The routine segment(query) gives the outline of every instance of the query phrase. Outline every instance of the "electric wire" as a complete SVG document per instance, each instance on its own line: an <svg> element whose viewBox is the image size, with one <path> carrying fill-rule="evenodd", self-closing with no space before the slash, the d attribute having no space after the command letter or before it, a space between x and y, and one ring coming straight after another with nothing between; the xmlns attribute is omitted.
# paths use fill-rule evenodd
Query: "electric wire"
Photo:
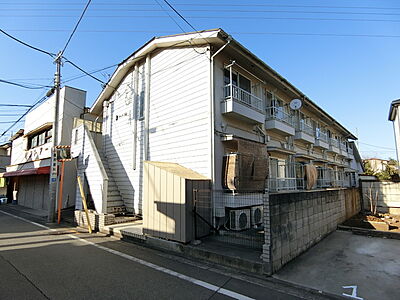
<svg viewBox="0 0 400 300"><path fill-rule="evenodd" d="M32 106L33 105L18 104L0 104L0 107L28 107L28 108Z"/></svg>
<svg viewBox="0 0 400 300"><path fill-rule="evenodd" d="M251 16L240 16L236 15L228 16L198 16L186 16L187 19L216 19L220 20L224 19L265 20L288 21L322 21L355 22L379 22L396 23L400 22L400 20L392 19L371 19L349 18L326 18L304 17L273 17ZM86 18L132 18L168 18L171 16L155 15L97 15L95 16L86 16ZM14 18L17 17L21 17L25 18L29 17L52 18L50 17L65 18L73 18L76 16L70 15L0 15L1 18L5 18L10 17ZM58 32L65 31L70 31L66 29L37 29L39 30L31 29L8 29L8 31L44 31L42 32L50 31L48 32L54 31ZM105 30L80 30L80 32L125 32L123 31L113 30L109 31ZM139 30L131 32L153 32L155 31L144 30L142 31ZM162 30L157 30L157 32L164 31Z"/></svg>
<svg viewBox="0 0 400 300"><path fill-rule="evenodd" d="M388 7L366 6L343 6L309 5L300 5L278 4L250 4L252 3L246 4L229 3L229 7L281 7L304 8L326 8L349 9L371 9L394 10L399 10L400 7ZM11 2L0 2L0 5L53 5L57 6L66 5L72 6L77 5L81 5L81 2L17 2L19 3ZM209 4L201 3L175 3L174 6L197 6L226 7L228 4L223 4L213 3ZM147 3L131 3L113 2L111 6L153 6L153 4ZM97 2L92 4L92 6L108 6L111 4L108 2Z"/></svg>
<svg viewBox="0 0 400 300"><path fill-rule="evenodd" d="M162 0L180 17L180 18L195 31L197 31L197 29L188 21L187 20L184 16L180 14L181 13L177 11L167 0Z"/></svg>
<svg viewBox="0 0 400 300"><path fill-rule="evenodd" d="M48 55L52 57L53 59L55 56L55 54L36 47L29 44L11 35L4 31L5 30L0 29L0 32L12 39L23 45L24 45L32 49Z"/></svg>
<svg viewBox="0 0 400 300"><path fill-rule="evenodd" d="M105 84L106 84L105 82L94 76L80 67L70 60L65 57L64 56L65 61L73 66L88 76L104 85Z"/></svg>
<svg viewBox="0 0 400 300"><path fill-rule="evenodd" d="M83 18L84 15L87 10L87 9L91 2L91 0L88 0L88 1L83 11L82 12L80 17L74 28L69 37L61 53L64 53L71 40L77 29L80 23Z"/></svg>
<svg viewBox="0 0 400 300"><path fill-rule="evenodd" d="M23 88L30 89L39 89L50 88L53 86L43 85L29 86L22 84L1 79L0 78L0 83L3 83L16 86ZM33 83L32 85L34 85Z"/></svg>
<svg viewBox="0 0 400 300"><path fill-rule="evenodd" d="M37 100L25 113L24 113L11 125L0 135L0 139L2 137L11 129L25 117L35 106L43 102L47 97L46 95Z"/></svg>

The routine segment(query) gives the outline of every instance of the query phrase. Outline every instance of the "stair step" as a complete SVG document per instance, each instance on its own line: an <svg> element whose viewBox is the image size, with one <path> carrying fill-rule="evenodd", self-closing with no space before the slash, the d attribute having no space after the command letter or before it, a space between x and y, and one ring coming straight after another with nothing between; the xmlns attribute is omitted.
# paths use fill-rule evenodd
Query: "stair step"
<svg viewBox="0 0 400 300"><path fill-rule="evenodd" d="M107 213L122 213L126 212L126 210L125 206L118 206L116 207L107 207Z"/></svg>
<svg viewBox="0 0 400 300"><path fill-rule="evenodd" d="M114 196L107 196L107 202L114 201L119 201L123 202L122 197L118 195L118 196L116 195Z"/></svg>

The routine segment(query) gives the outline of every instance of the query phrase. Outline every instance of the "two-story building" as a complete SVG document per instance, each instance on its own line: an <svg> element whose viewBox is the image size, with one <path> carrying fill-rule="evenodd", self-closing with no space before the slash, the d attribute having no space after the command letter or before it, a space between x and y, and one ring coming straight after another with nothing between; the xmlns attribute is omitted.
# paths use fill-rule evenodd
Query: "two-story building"
<svg viewBox="0 0 400 300"><path fill-rule="evenodd" d="M3 176L5 171L6 171L6 166L10 164L11 150L11 144L8 142L1 145L0 146L0 198L4 198L8 196L8 192L7 187L8 187L6 178Z"/></svg>
<svg viewBox="0 0 400 300"><path fill-rule="evenodd" d="M28 113L25 118L24 128L20 130L11 138L12 146L11 162L3 176L9 178L12 189L13 199L19 205L37 209L47 210L49 198L49 189L51 158L53 143L53 131L55 95L52 96ZM72 87L65 86L60 91L58 140L54 145L70 145L74 118L79 118L84 111L86 92ZM75 205L76 169L75 165L71 162L66 164L65 171L63 197L63 208L69 207Z"/></svg>
<svg viewBox="0 0 400 300"><path fill-rule="evenodd" d="M97 211L101 214L125 211L139 215L143 212L143 170L144 161L157 161L177 163L210 179L212 183L212 206L213 224L220 226L226 224L230 210L260 206L262 202L262 195L267 188L271 193L296 192L306 189L340 188L355 185L355 172L350 163L354 159L353 146L348 142L356 137L288 81L221 29L154 38L137 50L120 64L90 109L91 116L103 124L101 136L81 125L73 130L72 147L73 156L78 157L78 173L85 177ZM308 169L315 169L314 182L310 178ZM290 106L293 98L300 107ZM81 199L77 193L77 208Z"/></svg>

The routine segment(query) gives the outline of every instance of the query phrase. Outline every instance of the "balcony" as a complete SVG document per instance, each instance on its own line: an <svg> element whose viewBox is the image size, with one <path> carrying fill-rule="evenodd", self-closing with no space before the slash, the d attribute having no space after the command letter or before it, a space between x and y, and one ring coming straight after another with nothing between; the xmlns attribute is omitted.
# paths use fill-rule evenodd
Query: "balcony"
<svg viewBox="0 0 400 300"><path fill-rule="evenodd" d="M232 84L229 84L224 87L224 99L221 103L221 114L233 116L253 124L263 124L265 120L265 116L263 112L263 101L259 98L252 94Z"/></svg>
<svg viewBox="0 0 400 300"><path fill-rule="evenodd" d="M316 136L315 140L314 147L325 149L329 149L329 139L326 132L322 131L321 129L317 128L316 131Z"/></svg>
<svg viewBox="0 0 400 300"><path fill-rule="evenodd" d="M347 146L345 142L339 142L340 151L341 151L340 155L346 157L346 158L348 157Z"/></svg>
<svg viewBox="0 0 400 300"><path fill-rule="evenodd" d="M313 127L308 124L304 123L305 122L300 122L299 127L296 131L295 134L294 139L303 141L305 142L314 144L315 142L314 131Z"/></svg>
<svg viewBox="0 0 400 300"><path fill-rule="evenodd" d="M339 145L339 141L333 138L330 138L329 141L329 147L328 151L338 154L342 154L341 153Z"/></svg>
<svg viewBox="0 0 400 300"><path fill-rule="evenodd" d="M265 125L267 130L274 131L281 134L287 135L291 135L291 136L295 135L295 131L292 116L286 112L284 111L283 107L279 107L271 106L272 107L267 107L266 110L267 115L266 120L267 120Z"/></svg>
<svg viewBox="0 0 400 300"><path fill-rule="evenodd" d="M269 191L271 192L275 192L292 190L296 190L297 188L297 179L295 178L271 178L268 180L269 184Z"/></svg>

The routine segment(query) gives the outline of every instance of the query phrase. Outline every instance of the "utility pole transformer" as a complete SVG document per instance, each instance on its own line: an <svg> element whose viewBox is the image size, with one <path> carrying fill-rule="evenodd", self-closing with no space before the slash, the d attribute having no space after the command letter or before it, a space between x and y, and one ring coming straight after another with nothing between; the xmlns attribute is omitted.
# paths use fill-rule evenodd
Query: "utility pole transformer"
<svg viewBox="0 0 400 300"><path fill-rule="evenodd" d="M55 223L56 209L56 202L58 190L58 178L57 169L58 165L57 158L57 151L56 147L58 144L59 115L60 90L61 74L62 54L61 50L55 59L56 71L54 81L55 93L54 114L54 118L52 131L52 142L51 161L49 181L49 194L48 217L48 222Z"/></svg>

